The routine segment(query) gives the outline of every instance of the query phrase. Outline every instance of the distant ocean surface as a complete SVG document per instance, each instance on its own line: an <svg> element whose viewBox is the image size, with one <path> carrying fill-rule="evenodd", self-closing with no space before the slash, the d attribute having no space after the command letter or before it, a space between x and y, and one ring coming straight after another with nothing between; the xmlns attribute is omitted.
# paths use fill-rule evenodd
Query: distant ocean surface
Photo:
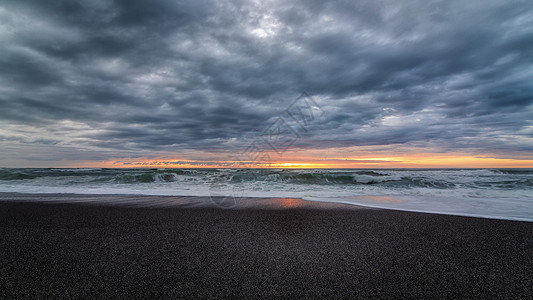
<svg viewBox="0 0 533 300"><path fill-rule="evenodd" d="M114 194L192 196L229 196L235 199L242 197L280 197L301 198L307 200L354 204L371 207L446 214L533 221L533 169L314 169L99 169L14 169L0 168L0 192L37 193Z"/></svg>

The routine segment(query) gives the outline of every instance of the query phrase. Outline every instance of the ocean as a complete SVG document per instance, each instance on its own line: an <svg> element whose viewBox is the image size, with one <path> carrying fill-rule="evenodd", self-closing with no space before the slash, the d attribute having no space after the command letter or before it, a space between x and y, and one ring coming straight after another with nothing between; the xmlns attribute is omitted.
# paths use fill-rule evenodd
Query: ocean
<svg viewBox="0 0 533 300"><path fill-rule="evenodd" d="M533 221L533 169L130 169L82 168L63 169L45 168L0 168L0 193L107 194L137 195L196 196L224 199L224 205L228 207L246 197L260 197L301 198L305 200L352 204L369 207L444 214L516 220Z"/></svg>

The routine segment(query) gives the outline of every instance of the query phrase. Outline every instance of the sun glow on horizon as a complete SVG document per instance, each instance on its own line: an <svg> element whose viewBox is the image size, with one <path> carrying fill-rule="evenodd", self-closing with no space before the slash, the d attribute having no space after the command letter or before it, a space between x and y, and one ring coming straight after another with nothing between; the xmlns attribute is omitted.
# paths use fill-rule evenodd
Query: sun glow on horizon
<svg viewBox="0 0 533 300"><path fill-rule="evenodd" d="M128 168L288 168L305 168L309 169L328 168L533 168L533 160L529 159L519 159L501 158L466 155L436 155L425 153L420 153L415 155L393 156L386 157L384 156L375 157L367 156L363 157L329 158L323 158L309 157L280 159L276 161L245 161L223 160L205 160L201 161L197 160L175 159L143 159L127 161L122 160L111 161L95 164L84 164L85 167Z"/></svg>

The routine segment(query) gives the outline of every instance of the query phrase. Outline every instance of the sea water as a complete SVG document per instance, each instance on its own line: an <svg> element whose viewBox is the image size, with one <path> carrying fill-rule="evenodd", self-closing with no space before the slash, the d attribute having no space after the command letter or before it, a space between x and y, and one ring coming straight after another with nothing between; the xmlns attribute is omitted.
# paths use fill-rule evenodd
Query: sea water
<svg viewBox="0 0 533 300"><path fill-rule="evenodd" d="M533 221L533 169L102 169L98 168L78 169L26 169L0 169L0 192L35 193L114 194L143 195L208 196L225 196L237 199L244 197L281 197L300 198L311 201L321 201L361 205L370 207L471 216Z"/></svg>

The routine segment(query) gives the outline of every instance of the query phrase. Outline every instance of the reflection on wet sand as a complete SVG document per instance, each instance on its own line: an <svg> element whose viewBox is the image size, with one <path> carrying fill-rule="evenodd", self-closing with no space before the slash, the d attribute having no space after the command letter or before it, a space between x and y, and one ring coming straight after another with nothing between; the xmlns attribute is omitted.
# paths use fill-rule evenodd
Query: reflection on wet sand
<svg viewBox="0 0 533 300"><path fill-rule="evenodd" d="M362 207L348 204L308 201L297 198L262 198L221 196L213 197L177 196L150 196L128 195L89 195L67 194L29 194L7 193L0 193L0 200L5 199L12 201L21 201L63 203L82 203L102 205L110 205L134 207L184 207L207 208L236 209L312 209L361 209Z"/></svg>

